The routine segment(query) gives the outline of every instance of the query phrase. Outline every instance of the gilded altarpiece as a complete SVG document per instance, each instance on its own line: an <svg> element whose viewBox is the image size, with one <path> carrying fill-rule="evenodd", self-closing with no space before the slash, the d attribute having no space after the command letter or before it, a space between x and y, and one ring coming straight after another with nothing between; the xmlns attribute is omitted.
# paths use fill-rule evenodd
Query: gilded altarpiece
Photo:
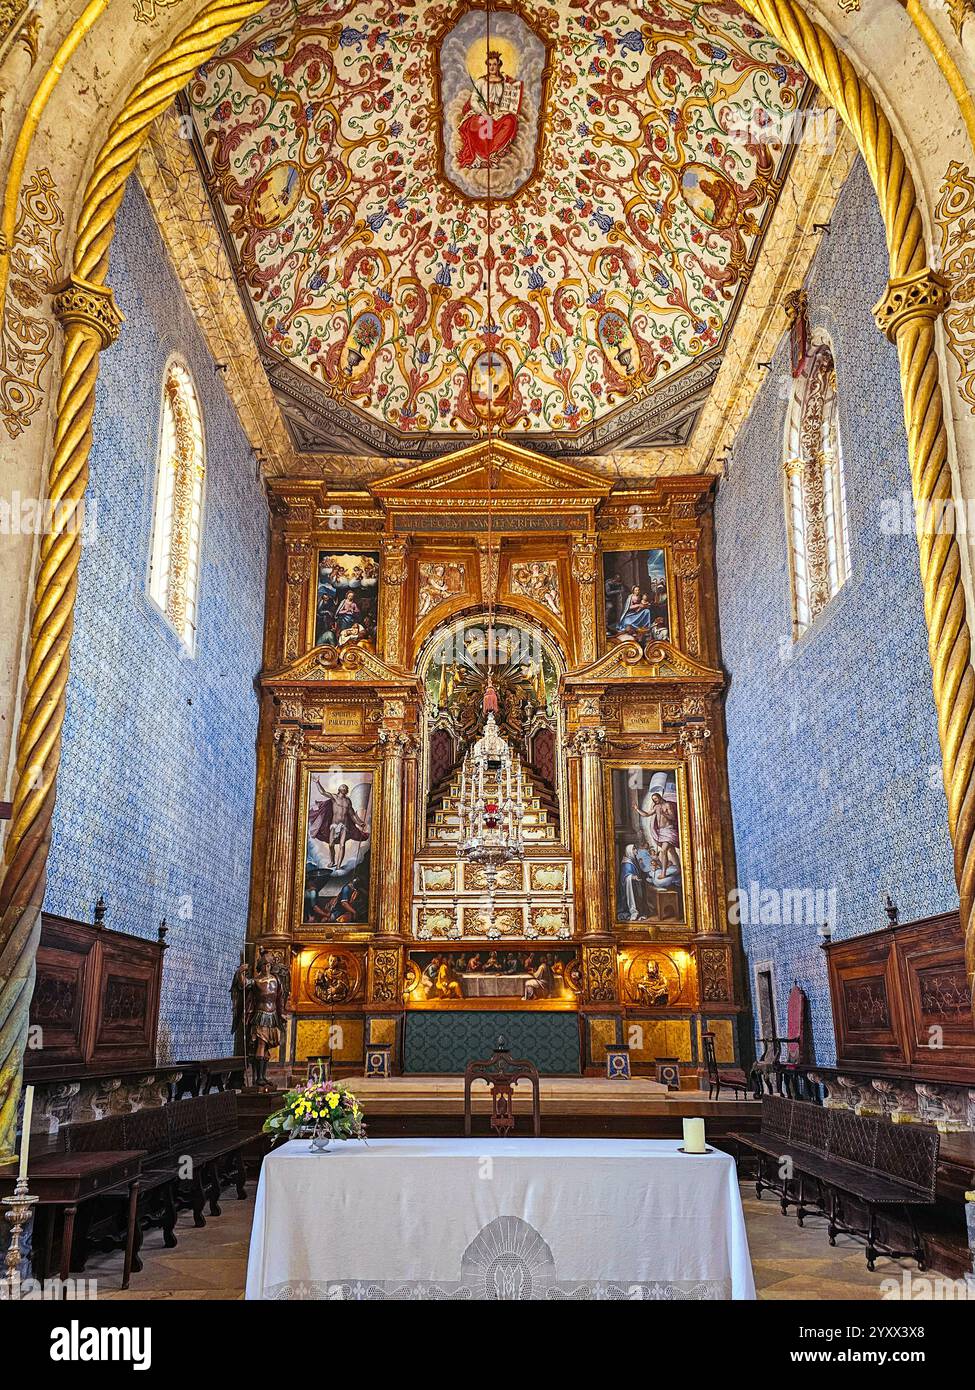
<svg viewBox="0 0 975 1390"><path fill-rule="evenodd" d="M658 1057L678 1058L691 1084L700 1071L702 1030L714 1032L721 1061L738 1061L737 1019L741 1008L738 944L726 910L733 872L722 709L725 679L717 667L709 479L663 478L642 492L625 491L577 466L494 442L399 470L359 492L327 491L318 480L271 481L272 538L260 736L251 938L292 959L289 1030L280 1061L302 1071L306 1058L328 1053L337 1067L357 1068L368 1045L391 1044L395 1069L411 1069L410 1018L422 1011L427 1048L438 1015L463 1014L472 1026L495 1029L499 1016L568 1014L578 1022L578 1070L600 1072L607 1044L628 1042L635 1071L652 1072ZM489 886L482 868L457 855L464 753L482 732L486 688L491 687L523 787L524 853Z"/></svg>

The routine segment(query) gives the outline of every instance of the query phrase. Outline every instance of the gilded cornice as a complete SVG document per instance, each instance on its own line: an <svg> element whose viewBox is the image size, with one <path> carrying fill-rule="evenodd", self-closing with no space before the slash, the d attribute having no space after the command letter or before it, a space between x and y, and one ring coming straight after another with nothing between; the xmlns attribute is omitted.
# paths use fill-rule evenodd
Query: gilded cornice
<svg viewBox="0 0 975 1390"><path fill-rule="evenodd" d="M181 117L173 107L154 122L139 159L138 174L176 274L214 360L223 367L223 380L249 441L260 458L265 474L296 472L296 455L262 364L188 140L181 137Z"/></svg>

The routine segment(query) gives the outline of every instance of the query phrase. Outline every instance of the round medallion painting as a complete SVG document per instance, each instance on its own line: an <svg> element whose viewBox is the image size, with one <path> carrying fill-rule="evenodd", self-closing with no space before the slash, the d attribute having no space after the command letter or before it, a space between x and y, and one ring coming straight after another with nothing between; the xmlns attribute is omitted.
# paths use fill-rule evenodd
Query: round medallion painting
<svg viewBox="0 0 975 1390"><path fill-rule="evenodd" d="M249 200L249 213L252 224L259 229L269 229L278 225L288 217L299 201L303 188L303 178L301 170L295 162L285 161L271 166L254 187Z"/></svg>
<svg viewBox="0 0 975 1390"><path fill-rule="evenodd" d="M720 172L708 166L697 163L689 163L681 172L680 189L684 201L693 214L706 225L719 229L727 228L735 222L738 214L738 200L735 186Z"/></svg>

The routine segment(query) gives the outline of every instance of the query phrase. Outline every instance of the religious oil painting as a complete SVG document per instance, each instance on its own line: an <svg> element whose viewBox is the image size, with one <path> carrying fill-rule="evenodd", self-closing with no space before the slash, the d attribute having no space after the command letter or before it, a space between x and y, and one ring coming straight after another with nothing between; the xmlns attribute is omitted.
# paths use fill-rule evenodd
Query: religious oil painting
<svg viewBox="0 0 975 1390"><path fill-rule="evenodd" d="M371 845L374 775L372 770L359 768L330 768L326 770L308 770L306 789L306 842L302 921L307 924L363 925L369 922Z"/></svg>
<svg viewBox="0 0 975 1390"><path fill-rule="evenodd" d="M360 640L375 645L377 629L380 558L378 552L351 553L330 551L319 551L318 562L315 627L315 646L341 647Z"/></svg>
<svg viewBox="0 0 975 1390"><path fill-rule="evenodd" d="M686 917L684 866L686 847L684 832L686 805L676 769L659 769L637 766L610 769L617 921L621 923L684 924Z"/></svg>
<svg viewBox="0 0 975 1390"><path fill-rule="evenodd" d="M641 642L665 640L672 641L672 633L666 570L665 553L661 548L631 551L603 552L603 567L605 627L607 641L637 640Z"/></svg>
<svg viewBox="0 0 975 1390"><path fill-rule="evenodd" d="M581 975L578 951L574 949L532 949L490 946L474 948L468 946L437 951L410 950L405 985L406 1000L409 1005L428 1007L518 1008L528 1005L551 1009L574 1007L581 988Z"/></svg>
<svg viewBox="0 0 975 1390"><path fill-rule="evenodd" d="M490 191L492 197L507 198L521 190L536 168L548 71L547 45L518 14L506 9L472 9L463 14L441 37L438 57L444 174L449 183L467 198L481 198Z"/></svg>

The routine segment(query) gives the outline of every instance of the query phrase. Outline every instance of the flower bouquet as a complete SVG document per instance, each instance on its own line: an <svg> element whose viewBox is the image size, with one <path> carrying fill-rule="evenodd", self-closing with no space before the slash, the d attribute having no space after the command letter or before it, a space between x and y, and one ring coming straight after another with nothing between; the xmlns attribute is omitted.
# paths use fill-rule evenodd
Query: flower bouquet
<svg viewBox="0 0 975 1390"><path fill-rule="evenodd" d="M361 1109L356 1098L343 1082L311 1081L301 1087L286 1092L283 1107L269 1116L263 1124L263 1131L272 1134L275 1142L282 1139L311 1137L313 1152L325 1152L333 1139L365 1138L365 1128Z"/></svg>

